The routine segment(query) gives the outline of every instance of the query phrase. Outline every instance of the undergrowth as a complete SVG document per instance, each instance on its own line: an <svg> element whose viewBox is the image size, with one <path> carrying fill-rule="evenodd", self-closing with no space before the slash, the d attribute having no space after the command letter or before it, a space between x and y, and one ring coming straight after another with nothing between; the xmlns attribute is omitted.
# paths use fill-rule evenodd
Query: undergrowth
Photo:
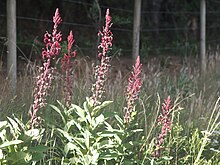
<svg viewBox="0 0 220 165"><path fill-rule="evenodd" d="M1 118L0 127L0 164L60 164L64 165L71 164L143 164L192 164L196 165L203 164L219 164L220 151L219 102L219 86L216 75L201 79L197 74L189 73L183 67L180 75L171 76L165 68L161 68L152 74L148 73L138 56L135 65L125 75L121 75L122 71L118 70L115 77L111 76L111 52L113 36L111 29L112 24L109 10L106 11L105 24L98 34L101 40L98 49L98 60L93 68L89 60L77 58L77 52L74 46L74 37L71 31L66 41L62 46L62 34L58 31L58 27L62 20L57 9L53 19L54 25L52 33L46 32L44 37L45 47L42 53L42 66L28 67L24 76L19 78L16 96L8 92L7 78L2 77L0 101Z"/></svg>

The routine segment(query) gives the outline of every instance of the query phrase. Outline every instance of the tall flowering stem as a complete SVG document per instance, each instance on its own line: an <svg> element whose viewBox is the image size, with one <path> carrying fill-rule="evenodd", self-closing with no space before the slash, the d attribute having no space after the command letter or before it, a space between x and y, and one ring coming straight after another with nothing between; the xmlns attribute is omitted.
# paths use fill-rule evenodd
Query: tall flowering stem
<svg viewBox="0 0 220 165"><path fill-rule="evenodd" d="M171 131L171 124L170 115L169 117L172 108L171 101L171 99L169 95L168 98L164 100L164 103L162 105L162 112L158 117L158 125L162 126L161 127L161 132L158 137L157 142L156 150L155 152L155 156L159 156L159 152L162 147L163 144L168 132Z"/></svg>
<svg viewBox="0 0 220 165"><path fill-rule="evenodd" d="M113 35L110 29L110 28L112 25L111 21L112 19L110 15L109 9L107 9L105 19L105 27L103 27L103 32L99 31L98 36L101 36L101 42L99 46L98 47L98 58L101 59L100 64L95 67L95 79L96 81L94 85L93 83L92 89L92 93L93 93L90 99L91 99L94 105L94 106L100 104L100 101L103 96L105 83L107 79L107 74L109 70L110 64L110 57L107 56L108 53L112 46Z"/></svg>
<svg viewBox="0 0 220 165"><path fill-rule="evenodd" d="M133 71L128 79L128 83L126 91L126 97L127 105L128 106L124 107L125 114L124 118L126 123L129 123L131 120L131 114L135 109L135 100L139 99L138 98L139 92L140 94L140 90L142 83L141 78L142 64L140 62L140 57L138 56L136 60L136 63L134 67L133 65Z"/></svg>
<svg viewBox="0 0 220 165"><path fill-rule="evenodd" d="M47 32L45 33L44 38L45 47L42 52L42 54L43 66L38 68L38 75L36 78L36 82L34 92L34 103L33 103L31 111L29 112L31 117L31 126L33 127L37 125L38 124L38 120L37 113L40 109L46 105L46 96L48 95L48 91L51 87L52 81L54 77L53 76L54 69L51 65L51 60L56 58L56 57L60 52L61 46L60 48L60 43L62 39L62 37L61 32L57 32L57 28L59 24L60 24L62 20L59 13L58 9L56 9L55 16L54 14L53 21L54 25L52 34L51 34Z"/></svg>
<svg viewBox="0 0 220 165"><path fill-rule="evenodd" d="M75 41L71 30L70 33L67 39L68 43L68 54L63 53L65 54L64 55L61 61L62 63L62 70L65 74L64 75L64 99L66 106L70 106L71 102L72 94L72 85L73 81L71 75L71 67L73 63L71 60L71 58L76 56L76 52L74 51L72 52L71 50L73 45Z"/></svg>

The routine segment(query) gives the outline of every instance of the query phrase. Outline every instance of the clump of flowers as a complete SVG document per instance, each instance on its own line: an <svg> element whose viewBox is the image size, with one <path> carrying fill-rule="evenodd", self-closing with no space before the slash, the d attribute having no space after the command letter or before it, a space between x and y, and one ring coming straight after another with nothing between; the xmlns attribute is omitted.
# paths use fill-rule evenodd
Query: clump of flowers
<svg viewBox="0 0 220 165"><path fill-rule="evenodd" d="M45 47L42 52L42 54L43 66L38 68L38 75L36 78L36 82L34 92L34 102L32 106L32 110L29 112L31 117L31 126L33 127L37 125L38 124L38 120L37 113L40 109L46 105L46 96L48 95L48 91L51 87L52 81L54 77L53 78L54 69L51 65L51 60L56 58L56 57L60 52L61 48L60 43L62 41L62 37L61 32L57 32L57 28L59 24L60 24L62 20L59 13L58 9L56 9L55 16L54 14L53 21L54 25L52 34L51 34L47 32L45 33L44 38Z"/></svg>
<svg viewBox="0 0 220 165"><path fill-rule="evenodd" d="M72 66L71 58L76 56L76 52L75 51L71 51L73 45L75 41L71 30L70 33L67 39L68 43L68 54L63 53L65 54L64 55L61 61L62 65L62 70L64 73L64 99L66 106L70 106L71 102L72 94L72 83L73 83L71 75L71 64Z"/></svg>
<svg viewBox="0 0 220 165"><path fill-rule="evenodd" d="M142 83L141 78L142 64L140 62L140 57L138 56L136 60L136 63L134 67L133 65L133 71L128 79L128 83L126 91L126 97L127 105L128 106L124 107L125 114L124 119L126 123L129 123L131 120L131 115L132 111L135 111L135 102L138 98L139 92L140 94L140 90Z"/></svg>
<svg viewBox="0 0 220 165"><path fill-rule="evenodd" d="M92 100L94 106L99 104L104 92L104 85L106 81L107 77L107 74L109 70L110 64L110 57L107 56L108 53L112 46L113 35L110 29L110 28L112 25L111 21L112 19L110 16L109 9L107 9L105 18L106 24L105 22L105 27L103 27L103 32L99 31L98 36L101 36L101 42L99 46L98 47L98 58L101 59L100 64L95 67L95 84L93 84L92 89L92 93L93 93L90 99Z"/></svg>
<svg viewBox="0 0 220 165"><path fill-rule="evenodd" d="M168 96L168 98L164 100L164 103L162 105L162 112L158 117L158 125L162 126L161 128L161 132L158 137L157 142L155 154L155 156L159 156L159 152L164 142L165 138L166 137L168 132L171 131L171 121L169 115L172 108L170 96Z"/></svg>

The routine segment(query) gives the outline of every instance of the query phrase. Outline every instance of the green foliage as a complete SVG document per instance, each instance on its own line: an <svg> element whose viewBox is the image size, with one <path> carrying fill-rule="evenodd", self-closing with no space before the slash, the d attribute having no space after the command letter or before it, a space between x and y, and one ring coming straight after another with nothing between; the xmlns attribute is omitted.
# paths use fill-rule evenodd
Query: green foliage
<svg viewBox="0 0 220 165"><path fill-rule="evenodd" d="M107 119L115 114L107 115L99 111L103 109L111 103L111 101L104 101L101 105L94 107L89 99L87 98L83 105L83 108L73 104L70 109L66 108L59 102L61 109L55 106L51 105L51 106L59 115L62 121L59 127L54 128L62 144L63 148L61 148L63 154L62 163L65 164L71 163L72 164L96 164L101 162L112 161L116 160L120 154L120 153L117 149L121 141L118 135L123 133L123 130L114 129L108 124Z"/></svg>
<svg viewBox="0 0 220 165"><path fill-rule="evenodd" d="M44 129L29 129L22 121L15 117L13 118L7 117L8 121L1 121L0 124L0 164L17 164L21 165L30 164L34 162L37 162L43 159L45 155L44 153L48 150L48 147L41 144L37 145L39 141L43 136L44 132Z"/></svg>
<svg viewBox="0 0 220 165"><path fill-rule="evenodd" d="M52 109L60 116L60 121L62 121L59 125L56 123L48 123L54 130L54 136L58 137L61 143L59 148L62 154L58 156L63 158L61 160L62 164L118 164L132 164L140 162L138 159L141 154L139 150L142 144L141 139L136 139L138 132L142 132L143 130L137 128L138 124L134 122L129 124L130 125L125 125L124 121L115 113L111 113L104 111L113 101L104 101L101 105L93 106L92 102L87 98L83 105L83 109L77 105L72 104L70 108L67 108L60 103L58 108L58 106L51 105ZM111 123L108 122L111 120ZM112 121L114 124L112 125Z"/></svg>

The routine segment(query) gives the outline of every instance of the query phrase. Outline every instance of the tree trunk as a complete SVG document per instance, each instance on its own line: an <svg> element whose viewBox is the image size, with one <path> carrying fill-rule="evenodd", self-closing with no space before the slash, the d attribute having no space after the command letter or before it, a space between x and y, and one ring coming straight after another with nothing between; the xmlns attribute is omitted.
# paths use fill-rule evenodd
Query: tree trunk
<svg viewBox="0 0 220 165"><path fill-rule="evenodd" d="M200 37L200 50L201 66L201 75L204 76L206 72L206 65L207 61L206 56L206 2L205 0L201 0L200 3L201 3L200 6L200 22L201 26Z"/></svg>
<svg viewBox="0 0 220 165"><path fill-rule="evenodd" d="M136 60L136 59L139 54L140 40L140 31L141 9L141 0L135 0L134 13L133 29L133 40L132 57L134 64Z"/></svg>
<svg viewBox="0 0 220 165"><path fill-rule="evenodd" d="M7 70L9 81L10 90L14 93L16 89L17 77L17 59L16 40L16 0L7 0L7 33L8 43L7 47L8 51L7 58Z"/></svg>

